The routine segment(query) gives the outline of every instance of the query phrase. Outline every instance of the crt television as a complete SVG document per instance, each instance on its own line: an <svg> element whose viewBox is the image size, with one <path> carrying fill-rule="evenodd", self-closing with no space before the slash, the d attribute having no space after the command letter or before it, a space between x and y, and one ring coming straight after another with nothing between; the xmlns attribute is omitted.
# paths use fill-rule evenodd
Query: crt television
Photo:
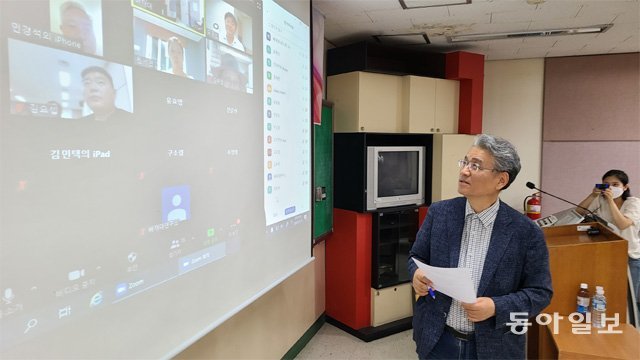
<svg viewBox="0 0 640 360"><path fill-rule="evenodd" d="M424 147L420 146L367 146L367 198L366 205L368 210L407 205L420 205L425 202L424 187Z"/></svg>

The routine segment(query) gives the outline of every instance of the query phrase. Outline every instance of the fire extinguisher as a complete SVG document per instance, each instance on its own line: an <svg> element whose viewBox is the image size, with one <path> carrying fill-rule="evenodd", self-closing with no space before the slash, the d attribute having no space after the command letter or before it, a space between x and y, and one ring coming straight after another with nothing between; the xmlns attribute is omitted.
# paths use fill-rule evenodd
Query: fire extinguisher
<svg viewBox="0 0 640 360"><path fill-rule="evenodd" d="M525 210L526 214L530 219L535 220L541 218L541 199L539 193L536 193L525 198L526 204Z"/></svg>

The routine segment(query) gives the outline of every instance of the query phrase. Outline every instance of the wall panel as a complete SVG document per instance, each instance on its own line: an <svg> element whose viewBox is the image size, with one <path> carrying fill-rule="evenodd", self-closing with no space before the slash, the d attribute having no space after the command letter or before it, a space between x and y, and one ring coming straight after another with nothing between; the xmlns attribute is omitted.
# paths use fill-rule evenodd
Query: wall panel
<svg viewBox="0 0 640 360"><path fill-rule="evenodd" d="M544 141L603 141L640 140L640 53L571 57L547 58L545 62Z"/></svg>
<svg viewBox="0 0 640 360"><path fill-rule="evenodd" d="M576 203L586 197L596 182L600 182L602 174L610 169L621 169L629 175L632 195L638 196L640 190L640 53L553 58L545 59L545 84L542 167L542 189ZM570 207L570 205L548 197L543 198L542 214L547 215Z"/></svg>

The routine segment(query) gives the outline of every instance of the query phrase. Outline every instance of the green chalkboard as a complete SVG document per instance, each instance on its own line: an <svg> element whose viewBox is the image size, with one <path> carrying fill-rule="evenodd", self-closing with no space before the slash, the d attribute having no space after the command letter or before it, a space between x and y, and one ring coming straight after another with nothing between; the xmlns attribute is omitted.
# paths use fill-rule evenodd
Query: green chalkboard
<svg viewBox="0 0 640 360"><path fill-rule="evenodd" d="M314 206L313 223L314 227L313 234L314 240L318 240L332 231L333 225L333 105L323 101L321 121L320 125L314 125L314 151L313 162L314 176L313 199Z"/></svg>

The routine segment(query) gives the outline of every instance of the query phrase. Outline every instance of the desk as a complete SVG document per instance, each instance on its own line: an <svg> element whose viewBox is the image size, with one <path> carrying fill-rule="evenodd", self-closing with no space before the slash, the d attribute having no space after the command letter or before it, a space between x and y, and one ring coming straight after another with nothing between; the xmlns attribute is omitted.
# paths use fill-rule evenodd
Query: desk
<svg viewBox="0 0 640 360"><path fill-rule="evenodd" d="M603 286L607 300L607 313L611 314L620 313L620 323L626 323L627 301L627 252L628 242L598 223L558 226L543 229L549 253L550 268L554 293L550 304L541 312L549 314L557 313L563 316L567 316L576 310L576 294L582 281L586 283L593 294L596 285ZM547 331L543 327L534 323L529 331L527 357L531 359L539 358L539 342ZM586 224L597 229L601 232L596 235L589 235L584 231L578 231Z"/></svg>
<svg viewBox="0 0 640 360"><path fill-rule="evenodd" d="M545 330L540 339L540 359L626 359L635 360L640 359L640 331L629 324L623 323L612 330L622 330L622 334L607 334L599 333L595 328L591 328L591 334L573 334L571 326L573 324L565 318L559 321L557 334L553 334L553 323L545 326Z"/></svg>

